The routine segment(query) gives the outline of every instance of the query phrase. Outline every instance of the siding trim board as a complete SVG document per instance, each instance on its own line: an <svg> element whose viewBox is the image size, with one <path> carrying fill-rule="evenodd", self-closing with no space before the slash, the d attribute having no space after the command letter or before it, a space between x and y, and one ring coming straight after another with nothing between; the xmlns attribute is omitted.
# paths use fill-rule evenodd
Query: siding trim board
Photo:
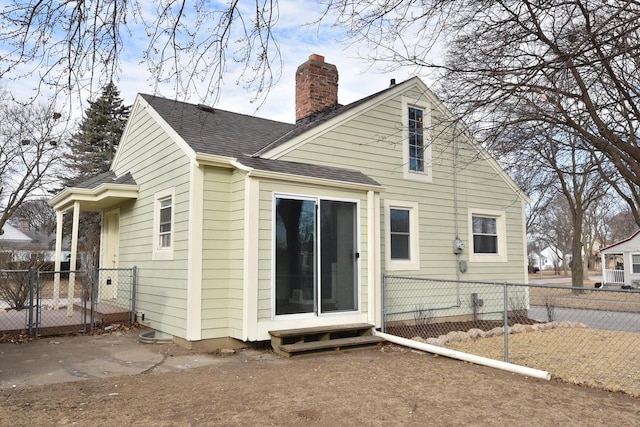
<svg viewBox="0 0 640 427"><path fill-rule="evenodd" d="M196 341L202 339L202 304L203 272L203 215L204 193L204 172L202 167L197 166L195 162L191 162L190 167L190 171L188 237L188 264L187 287L187 340Z"/></svg>

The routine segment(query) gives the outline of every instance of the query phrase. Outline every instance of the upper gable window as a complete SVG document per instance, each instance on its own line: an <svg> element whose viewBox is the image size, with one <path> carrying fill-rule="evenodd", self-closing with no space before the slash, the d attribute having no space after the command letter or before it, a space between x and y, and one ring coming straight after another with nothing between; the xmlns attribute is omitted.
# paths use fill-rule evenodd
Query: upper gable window
<svg viewBox="0 0 640 427"><path fill-rule="evenodd" d="M423 121L424 111L421 109L413 107L408 107L408 133L409 155L409 170L413 172L424 172L424 130Z"/></svg>
<svg viewBox="0 0 640 427"><path fill-rule="evenodd" d="M429 129L430 123L429 104L423 100L417 100L403 97L402 101L403 115L403 145L404 177L407 179L432 182L432 160L431 145L429 139Z"/></svg>

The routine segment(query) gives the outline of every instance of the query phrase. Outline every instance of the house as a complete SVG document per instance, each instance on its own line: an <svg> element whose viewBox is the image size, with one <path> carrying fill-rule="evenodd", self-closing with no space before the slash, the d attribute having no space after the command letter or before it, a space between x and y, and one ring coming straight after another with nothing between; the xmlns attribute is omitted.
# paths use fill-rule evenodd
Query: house
<svg viewBox="0 0 640 427"><path fill-rule="evenodd" d="M552 245L544 247L541 251L533 251L529 254L530 264L535 271L545 270L549 270L553 269L558 270L564 266L569 266L571 259L570 249L565 249L564 259L564 263L562 250Z"/></svg>
<svg viewBox="0 0 640 427"><path fill-rule="evenodd" d="M55 257L54 245L55 235L31 230L21 224L18 227L7 222L4 225L0 234L0 255L2 262L2 268L9 268L14 266L7 263L29 263L32 261L39 263L50 263L54 261ZM67 261L70 254L67 247L66 250L62 253L63 261Z"/></svg>
<svg viewBox="0 0 640 427"><path fill-rule="evenodd" d="M622 286L632 288L640 288L640 229L626 239L600 249L603 278L603 286Z"/></svg>
<svg viewBox="0 0 640 427"><path fill-rule="evenodd" d="M78 187L65 189L50 201L60 220L64 211L90 210L103 212L102 266L138 267L136 306L148 325L187 345L231 338L244 341L267 340L272 330L365 322L380 327L382 312L382 276L387 275L525 283L527 272L524 208L527 198L483 148L468 137L426 85L417 77L395 84L348 105L338 105L338 69L314 54L296 70L296 121L293 125L148 95L138 95L110 171Z"/></svg>

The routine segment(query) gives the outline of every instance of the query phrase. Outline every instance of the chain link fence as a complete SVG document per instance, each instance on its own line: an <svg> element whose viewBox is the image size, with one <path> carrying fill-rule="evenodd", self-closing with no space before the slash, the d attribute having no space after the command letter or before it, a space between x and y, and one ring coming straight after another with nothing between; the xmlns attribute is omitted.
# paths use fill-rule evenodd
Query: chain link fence
<svg viewBox="0 0 640 427"><path fill-rule="evenodd" d="M132 324L135 320L135 300L136 268L128 269L100 269L69 271L0 270L0 336L7 338L23 335L34 337L92 331L96 328L117 322Z"/></svg>
<svg viewBox="0 0 640 427"><path fill-rule="evenodd" d="M394 335L550 372L553 377L569 382L640 396L640 291L616 288L577 288L566 286L477 282L384 276L383 331Z"/></svg>

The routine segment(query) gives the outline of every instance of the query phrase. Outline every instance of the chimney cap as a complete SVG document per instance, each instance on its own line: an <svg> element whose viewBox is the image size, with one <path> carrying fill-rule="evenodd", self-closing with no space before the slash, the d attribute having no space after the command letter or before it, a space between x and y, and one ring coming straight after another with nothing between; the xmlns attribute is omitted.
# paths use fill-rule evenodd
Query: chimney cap
<svg viewBox="0 0 640 427"><path fill-rule="evenodd" d="M325 61L325 57L321 55L317 54L314 53L309 56L309 60L317 61L319 62L323 62Z"/></svg>

